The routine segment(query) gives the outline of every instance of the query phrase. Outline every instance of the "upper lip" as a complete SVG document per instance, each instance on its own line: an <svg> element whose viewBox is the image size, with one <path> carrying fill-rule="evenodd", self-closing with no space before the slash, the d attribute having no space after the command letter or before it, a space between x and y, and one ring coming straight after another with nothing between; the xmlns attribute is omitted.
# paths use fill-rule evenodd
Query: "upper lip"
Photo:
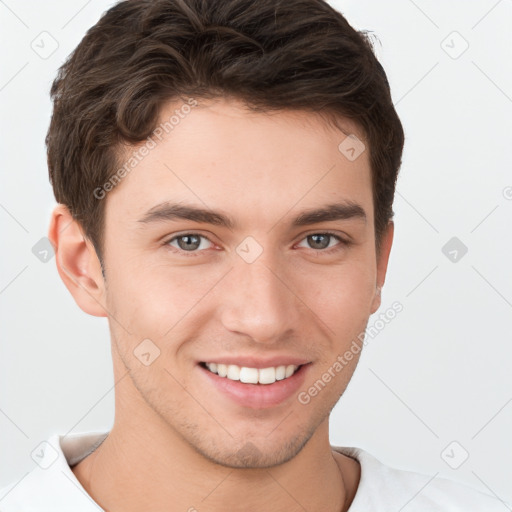
<svg viewBox="0 0 512 512"><path fill-rule="evenodd" d="M236 365L240 367L244 367L262 369L264 368L293 365L298 366L311 362L305 359L291 356L276 356L268 358L260 358L253 356L235 357L237 356L215 356L217 357L207 359L200 362L209 363L216 363L230 365L228 364Z"/></svg>

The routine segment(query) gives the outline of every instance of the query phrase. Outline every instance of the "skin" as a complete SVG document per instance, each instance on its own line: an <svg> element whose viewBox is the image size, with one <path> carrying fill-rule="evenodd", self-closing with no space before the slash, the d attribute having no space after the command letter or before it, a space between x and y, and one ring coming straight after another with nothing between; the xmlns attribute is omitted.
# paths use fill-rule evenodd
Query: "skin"
<svg viewBox="0 0 512 512"><path fill-rule="evenodd" d="M315 114L298 111L254 113L235 100L221 99L201 102L107 195L104 246L105 281L94 248L64 205L55 207L48 235L55 247L58 272L77 303L87 314L109 317L116 388L115 423L104 443L71 470L90 495L106 511L202 511L338 511L349 509L361 476L358 462L334 451L329 443L329 414L350 381L358 360L358 354L306 405L299 402L296 394L276 406L257 409L239 405L209 383L197 361L222 361L222 355L299 356L310 362L305 382L299 391L308 390L365 329L370 315L378 310L393 237L393 225L390 221L379 256L375 252L374 215L368 150L351 162L337 148L346 136ZM150 208L166 200L224 211L238 223L235 228L179 219L148 223L138 222ZM356 218L291 227L291 220L304 210L343 200L358 202L367 213L366 221ZM147 367L132 353L143 339L151 339L161 354ZM250 235L264 251L250 264L235 250ZM170 238L190 233L206 236L192 256ZM318 249L309 236L328 230L353 242L346 246L327 236L328 249ZM168 119L179 105L175 103L162 109L161 120ZM364 140L363 134L346 119L344 129Z"/></svg>

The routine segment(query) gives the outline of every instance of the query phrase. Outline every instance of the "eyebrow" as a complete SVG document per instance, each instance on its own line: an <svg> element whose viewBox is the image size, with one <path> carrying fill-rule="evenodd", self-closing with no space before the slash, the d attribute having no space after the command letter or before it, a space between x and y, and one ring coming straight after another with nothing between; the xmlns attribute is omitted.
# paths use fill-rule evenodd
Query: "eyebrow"
<svg viewBox="0 0 512 512"><path fill-rule="evenodd" d="M148 210L138 222L143 223L152 223L179 219L221 226L231 229L235 228L237 224L233 219L224 213L195 206L168 202L164 202L155 206ZM367 222L367 216L365 210L360 204L348 200L343 202L330 204L317 208L309 209L302 212L291 222L292 227L299 227L322 222L353 219Z"/></svg>

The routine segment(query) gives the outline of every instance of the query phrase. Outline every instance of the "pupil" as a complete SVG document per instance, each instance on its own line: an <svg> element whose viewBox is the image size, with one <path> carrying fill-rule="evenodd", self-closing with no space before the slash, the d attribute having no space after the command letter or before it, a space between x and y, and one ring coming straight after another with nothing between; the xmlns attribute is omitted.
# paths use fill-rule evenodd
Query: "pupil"
<svg viewBox="0 0 512 512"><path fill-rule="evenodd" d="M325 248L329 245L328 241L329 237L328 235L318 234L316 235L310 235L310 237L313 241L313 245L318 244L317 247L313 247L316 248ZM323 238L323 242L319 241L322 237Z"/></svg>
<svg viewBox="0 0 512 512"><path fill-rule="evenodd" d="M199 237L195 235L189 236L191 235L185 235L178 238L178 243L181 249L186 250L191 250L196 249L198 248L200 244ZM183 240L186 240L186 242L182 244Z"/></svg>

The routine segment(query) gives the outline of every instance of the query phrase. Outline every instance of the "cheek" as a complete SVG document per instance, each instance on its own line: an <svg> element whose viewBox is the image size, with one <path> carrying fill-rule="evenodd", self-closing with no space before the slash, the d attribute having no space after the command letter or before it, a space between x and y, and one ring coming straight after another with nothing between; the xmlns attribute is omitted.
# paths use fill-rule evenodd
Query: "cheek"
<svg viewBox="0 0 512 512"><path fill-rule="evenodd" d="M220 281L225 271L221 268L211 268L206 272L206 267L196 266L173 266L166 264L153 264L145 262L138 264L118 266L109 275L109 291L108 296L112 309L119 321L126 325L127 329L139 336L160 338L176 327L188 315L198 314L201 310L201 302L212 288Z"/></svg>
<svg viewBox="0 0 512 512"><path fill-rule="evenodd" d="M375 289L375 275L373 269L361 260L356 263L345 264L322 269L315 273L311 273L311 269L301 277L299 295L313 312L317 316L329 327L328 337L344 340L363 329L369 317Z"/></svg>

